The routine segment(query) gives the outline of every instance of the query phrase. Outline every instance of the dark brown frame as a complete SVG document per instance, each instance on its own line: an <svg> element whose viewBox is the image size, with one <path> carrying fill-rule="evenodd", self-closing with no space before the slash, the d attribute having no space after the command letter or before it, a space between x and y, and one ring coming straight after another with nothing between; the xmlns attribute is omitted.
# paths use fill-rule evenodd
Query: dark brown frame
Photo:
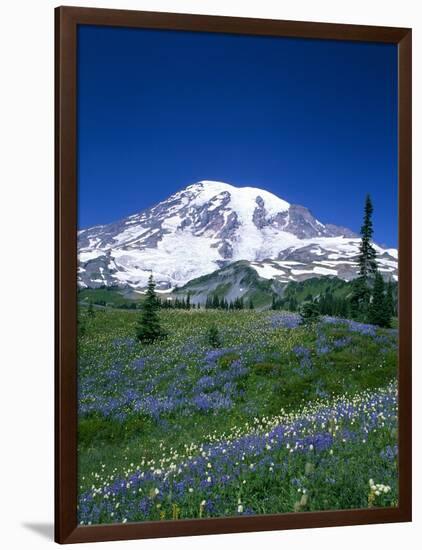
<svg viewBox="0 0 422 550"><path fill-rule="evenodd" d="M221 533L226 533L411 521L411 159L411 29L397 28L194 15L71 7L58 7L55 11L55 259L55 509L55 540L59 543L71 543ZM111 525L78 526L76 513L77 493L77 452L76 299L77 249L76 238L77 216L76 147L77 143L76 122L76 51L77 47L76 28L80 24L213 32L391 43L398 45L399 124L398 128L399 188L399 457L399 506L395 508L344 510L324 512L309 512L214 519L198 519Z"/></svg>

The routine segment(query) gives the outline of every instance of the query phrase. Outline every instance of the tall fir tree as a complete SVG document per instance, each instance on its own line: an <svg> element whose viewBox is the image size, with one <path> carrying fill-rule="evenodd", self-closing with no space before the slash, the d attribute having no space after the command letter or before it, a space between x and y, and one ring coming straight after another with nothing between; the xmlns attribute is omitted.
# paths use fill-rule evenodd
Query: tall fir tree
<svg viewBox="0 0 422 550"><path fill-rule="evenodd" d="M359 273L354 282L353 294L352 294L350 307L352 316L358 320L366 320L368 312L371 295L371 285L376 275L377 271L376 253L371 241L373 236L373 224L372 220L373 208L372 202L369 194L367 194L365 202L363 223L360 231L361 239L358 262L359 268Z"/></svg>
<svg viewBox="0 0 422 550"><path fill-rule="evenodd" d="M165 332L161 326L160 320L158 312L160 305L155 292L155 283L151 274L148 281L148 285L145 299L142 304L142 310L136 326L136 334L138 339L143 343L150 344L164 337L165 336Z"/></svg>
<svg viewBox="0 0 422 550"><path fill-rule="evenodd" d="M385 290L385 284L382 275L377 270L375 277L372 300L369 306L368 315L368 319L370 323L383 327L391 327L391 314L388 305Z"/></svg>
<svg viewBox="0 0 422 550"><path fill-rule="evenodd" d="M365 199L364 218L361 230L361 238L359 258L359 276L364 278L367 281L370 277L374 278L377 271L376 252L372 244L373 230L373 224L372 220L373 208L372 202L369 193Z"/></svg>

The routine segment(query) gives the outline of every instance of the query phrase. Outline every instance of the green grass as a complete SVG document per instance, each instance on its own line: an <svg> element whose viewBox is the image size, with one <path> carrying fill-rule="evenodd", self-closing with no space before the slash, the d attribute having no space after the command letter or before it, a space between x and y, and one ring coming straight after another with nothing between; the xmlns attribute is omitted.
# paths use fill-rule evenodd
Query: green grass
<svg viewBox="0 0 422 550"><path fill-rule="evenodd" d="M290 414L322 399L332 399L345 393L356 395L369 390L377 390L396 378L397 358L395 332L378 329L375 337L351 331L346 324L321 324L311 327L283 328L272 322L281 312L190 310L164 310L160 313L168 338L156 345L143 346L134 339L137 311L97 310L91 319L84 307L79 312L86 330L79 340L79 381L83 397L82 402L93 404L92 410L83 412L79 420L79 483L81 492L88 490L100 480L124 476L149 461L159 463L165 454L185 454L188 445L200 446L206 440L223 438L253 425L254 419L273 418L282 412ZM310 456L298 456L292 461L289 473L274 479L251 472L245 488L227 487L232 503L234 491L241 492L242 502L249 503L255 513L291 511L296 507L305 510L364 506L367 501L367 478L371 471L390 480L393 473L384 473L373 453L379 454L386 445L394 445L396 434L390 430L371 435L362 452L362 441L352 441L345 446L340 440L333 445L334 453L312 458L314 473L305 473ZM225 376L240 363L246 372L233 379L230 408L222 410L184 410L194 398L195 390L204 374L201 369L210 350L207 344L207 331L211 325L217 325L222 341L222 355L210 365L208 377ZM176 385L185 401L183 407L155 416L136 409L132 403L146 394L159 398L174 394ZM307 482L308 501L299 506L296 486L291 481L297 478ZM104 406L123 396L130 396L117 410L124 413L122 417L104 412ZM184 517L197 517L201 512L196 503L184 503ZM284 449L270 458L277 464L285 463L289 456ZM163 505L153 518L160 519L165 508L167 518L175 511ZM141 371L132 366L139 360L144 361ZM335 488L326 480L331 476L336 479ZM203 394L210 395L215 389L205 388ZM227 509L227 514L233 514L233 505ZM223 490L217 500L226 498Z"/></svg>
<svg viewBox="0 0 422 550"><path fill-rule="evenodd" d="M91 302L96 305L109 306L117 308L132 306L141 302L142 299L140 295L134 293L128 294L121 290L105 288L100 288L96 289L83 289L78 291L78 300L81 305L87 305Z"/></svg>

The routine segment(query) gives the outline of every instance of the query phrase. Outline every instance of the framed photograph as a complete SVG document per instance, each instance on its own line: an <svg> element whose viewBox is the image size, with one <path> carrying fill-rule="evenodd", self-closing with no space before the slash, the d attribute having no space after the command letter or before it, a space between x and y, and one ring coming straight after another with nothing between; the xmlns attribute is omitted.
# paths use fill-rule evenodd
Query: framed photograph
<svg viewBox="0 0 422 550"><path fill-rule="evenodd" d="M64 543L411 521L411 29L65 7L56 8L56 542Z"/></svg>

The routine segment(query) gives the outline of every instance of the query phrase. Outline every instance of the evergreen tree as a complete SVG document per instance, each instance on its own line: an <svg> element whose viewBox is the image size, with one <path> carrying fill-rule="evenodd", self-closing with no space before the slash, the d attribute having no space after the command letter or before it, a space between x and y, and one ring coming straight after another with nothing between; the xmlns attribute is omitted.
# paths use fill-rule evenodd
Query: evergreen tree
<svg viewBox="0 0 422 550"><path fill-rule="evenodd" d="M190 293L188 293L186 301L186 309L188 309L189 310L191 306L190 299Z"/></svg>
<svg viewBox="0 0 422 550"><path fill-rule="evenodd" d="M249 309L252 310L254 309L254 304L252 299L250 299L249 302Z"/></svg>
<svg viewBox="0 0 422 550"><path fill-rule="evenodd" d="M391 323L391 314L389 309L385 292L385 284L382 275L377 270L375 277L372 300L369 307L368 314L368 319L370 323L383 327L390 327Z"/></svg>
<svg viewBox="0 0 422 550"><path fill-rule="evenodd" d="M350 306L350 311L353 318L363 321L367 320L369 306L371 295L370 286L377 272L376 253L371 241L373 234L373 225L372 221L373 207L371 199L367 194L364 209L364 217L361 229L361 239L358 262L359 266L359 273L353 284L353 289Z"/></svg>
<svg viewBox="0 0 422 550"><path fill-rule="evenodd" d="M221 342L219 334L217 327L213 324L209 328L207 332L207 340L209 345L214 348L217 348L221 346Z"/></svg>
<svg viewBox="0 0 422 550"><path fill-rule="evenodd" d="M317 302L311 301L305 301L301 306L299 312L301 320L301 324L309 325L318 321L320 313Z"/></svg>
<svg viewBox="0 0 422 550"><path fill-rule="evenodd" d="M212 308L214 309L218 309L220 305L220 301L218 295L215 294L212 301Z"/></svg>
<svg viewBox="0 0 422 550"><path fill-rule="evenodd" d="M363 277L359 276L353 281L353 286L352 295L350 301L350 312L353 319L362 321L366 320L370 299L371 295L371 291L366 280Z"/></svg>
<svg viewBox="0 0 422 550"><path fill-rule="evenodd" d="M373 235L373 225L372 221L373 207L369 193L366 197L364 212L364 217L363 224L361 228L361 241L359 251L359 276L363 278L367 282L369 278L374 277L377 271L376 254L375 250L371 242Z"/></svg>
<svg viewBox="0 0 422 550"><path fill-rule="evenodd" d="M393 291L393 284L390 280L387 285L386 294L386 306L388 311L390 315L390 317L392 317L396 315L396 309Z"/></svg>
<svg viewBox="0 0 422 550"><path fill-rule="evenodd" d="M333 313L335 305L335 300L332 292L330 288L327 288L325 293L323 297L321 299L319 303L320 309L321 314L328 315L333 315Z"/></svg>
<svg viewBox="0 0 422 550"><path fill-rule="evenodd" d="M148 281L146 296L142 304L141 314L136 326L136 334L138 339L143 343L150 344L164 337L165 333L161 326L158 311L160 306L155 291L155 283L151 274Z"/></svg>
<svg viewBox="0 0 422 550"><path fill-rule="evenodd" d="M235 309L239 310L244 309L244 302L243 297L237 297L234 301L234 309Z"/></svg>
<svg viewBox="0 0 422 550"><path fill-rule="evenodd" d="M297 311L298 305L298 303L296 298L293 294L289 299L288 303L288 307L289 311L293 312Z"/></svg>

